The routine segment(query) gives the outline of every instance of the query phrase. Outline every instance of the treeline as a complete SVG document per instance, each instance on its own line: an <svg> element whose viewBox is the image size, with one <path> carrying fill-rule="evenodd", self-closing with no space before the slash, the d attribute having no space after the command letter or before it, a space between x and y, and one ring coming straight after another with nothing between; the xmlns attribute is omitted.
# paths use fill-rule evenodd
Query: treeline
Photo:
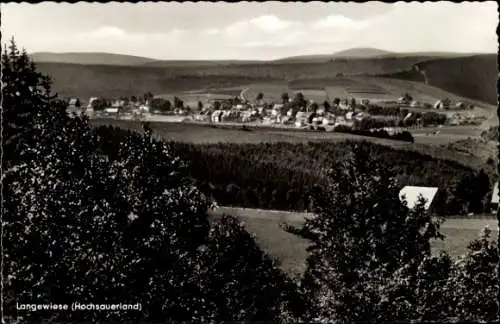
<svg viewBox="0 0 500 324"><path fill-rule="evenodd" d="M370 128L363 128L358 130L354 130L349 127L343 126L339 126L335 127L335 131L338 132L353 134L363 136L371 137L382 138L401 141L414 142L414 139L410 132L406 131L400 132L394 134L390 134L385 130L377 130L373 131L367 130ZM371 128L377 128L376 126Z"/></svg>
<svg viewBox="0 0 500 324"><path fill-rule="evenodd" d="M488 128L490 129L485 130L481 133L481 137L486 140L491 141L496 141L499 137L499 127L497 126L492 126Z"/></svg>
<svg viewBox="0 0 500 324"><path fill-rule="evenodd" d="M402 120L398 126L410 126L414 124L417 119L421 118L425 125L430 125L428 124L440 125L445 123L447 119L446 115L442 114L432 111L421 113L423 112L413 112L408 109L397 107L383 107L376 105L369 104L366 108L366 112L371 115L384 116L391 116L398 117L401 119L404 119L411 111L412 115L407 120Z"/></svg>
<svg viewBox="0 0 500 324"><path fill-rule="evenodd" d="M436 212L441 215L453 215L471 213L481 213L487 210L491 181L489 176L482 170L478 172L470 168L453 161L438 159L412 151L398 150L367 142L346 141L338 143L314 142L295 144L287 143L236 144L226 143L199 145L174 142L170 143L175 154L188 163L191 176L196 180L203 191L211 194L219 204L243 207L296 211L312 209L311 193L315 187L325 185L325 173L333 166L342 161L346 154L352 151L355 144L370 152L370 156L396 173L400 185L427 186L439 187L441 193L436 199ZM129 132L121 129L108 126L100 126L94 130L100 135L102 154L116 154L113 143Z"/></svg>

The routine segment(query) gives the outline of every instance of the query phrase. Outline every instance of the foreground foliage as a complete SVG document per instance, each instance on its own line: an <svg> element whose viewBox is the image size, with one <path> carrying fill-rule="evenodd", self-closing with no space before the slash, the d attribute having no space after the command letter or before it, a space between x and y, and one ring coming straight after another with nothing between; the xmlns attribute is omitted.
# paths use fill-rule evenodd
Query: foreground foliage
<svg viewBox="0 0 500 324"><path fill-rule="evenodd" d="M9 151L4 155L2 180L3 288L4 315L7 322L51 323L56 322L126 323L187 321L192 322L323 322L350 323L356 321L495 321L497 312L498 276L496 266L499 260L498 251L486 230L480 238L469 245L469 253L454 261L447 255L431 256L430 239L440 238L439 221L423 208L424 200L412 211L398 199L398 175L379 161L381 157L404 161L401 153L366 144L345 143L341 151L324 149L326 144L239 146L233 145L197 146L168 143L155 139L147 124L142 133L122 133L110 128L92 129L85 117L68 117L63 104L51 95L48 80L37 78L36 70L27 57L12 45L10 52L3 55L2 64L11 65L1 81L8 83L3 95L8 98L4 120L11 143L3 142ZM287 228L291 232L311 240L307 270L300 282L294 282L277 267L278 262L263 252L238 220L230 216L213 219L207 213L213 202L203 191L207 190L226 199L241 197L237 187L220 194L210 186L218 175L224 187L236 180L244 188L259 184L249 203L260 205L271 180L286 196L285 203L301 198L318 216L307 221L303 228ZM141 311L59 311L27 312L16 309L16 303L39 304L69 304L73 302L142 304ZM441 161L427 160L428 165L438 166L449 172L459 170L472 178L462 178L462 188L474 181L476 175L463 167ZM17 88L31 91L33 97L13 94ZM284 204L276 190L269 204ZM471 196L474 192L456 189L459 194ZM191 176L206 184L199 188ZM189 162L191 169L178 157L178 153ZM353 151L347 160L343 153ZM305 184L307 189L296 189Z"/></svg>
<svg viewBox="0 0 500 324"><path fill-rule="evenodd" d="M6 157L9 168L3 175L3 256L5 316L9 319L21 319L25 322L132 322L197 321L201 322L240 321L278 321L282 312L287 312L289 305L301 303L294 290L294 285L231 216L210 222L207 212L213 203L196 186L187 173L185 164L175 156L168 144L153 139L151 129L145 125L144 134L129 134L114 144L115 154L107 155L98 149L99 136L92 131L86 118L67 116L65 108L51 98L45 107L30 116L33 125L26 140L18 143ZM70 304L74 302L100 304L142 304L142 311L57 311L33 312L17 310L15 304ZM10 110L14 119L16 111L31 111L21 97ZM24 76L24 70L14 70L4 81ZM44 96L50 98L50 87L46 86ZM9 56L16 59L19 54L15 53Z"/></svg>
<svg viewBox="0 0 500 324"><path fill-rule="evenodd" d="M306 271L300 285L310 299L310 307L304 316L306 321L343 323L362 322L439 321L492 321L497 319L496 295L498 291L498 275L495 270L498 259L498 251L490 239L488 231L478 240L469 245L470 252L455 262L445 252L438 256L431 255L430 239L444 239L438 228L442 219L433 217L424 207L425 201L422 197L415 208L408 209L405 202L399 201L397 181L392 173L369 157L369 152L355 146L354 152L345 162L332 169L329 175L333 181L314 193L316 217L307 220L302 228L287 227L287 231L311 240Z"/></svg>

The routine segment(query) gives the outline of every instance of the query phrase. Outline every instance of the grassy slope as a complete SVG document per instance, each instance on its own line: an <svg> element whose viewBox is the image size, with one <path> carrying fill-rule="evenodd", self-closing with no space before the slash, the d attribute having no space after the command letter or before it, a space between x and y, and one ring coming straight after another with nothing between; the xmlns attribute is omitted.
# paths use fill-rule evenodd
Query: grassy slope
<svg viewBox="0 0 500 324"><path fill-rule="evenodd" d="M193 72L197 69L191 69L191 74L183 74L184 68L165 68L126 66L96 65L62 64L56 63L39 63L37 65L40 72L51 76L54 82L53 89L62 96L78 96L85 100L93 96L113 97L120 96L141 95L149 91L159 94L193 90L207 88L223 88L269 80L265 78L254 78L243 75L239 76L220 76L202 77Z"/></svg>
<svg viewBox="0 0 500 324"><path fill-rule="evenodd" d="M256 239L263 249L281 261L281 267L292 275L298 275L304 271L307 254L306 249L308 245L308 241L284 231L279 226L280 222L285 222L292 225L299 226L303 223L304 213L294 213L270 211L223 207L212 213L216 216L225 213L238 217L245 222L245 226L248 231L256 235ZM467 244L478 236L482 228L487 225L498 235L496 219L451 219L446 221L442 226L441 232L447 237L444 241L435 241L432 246L434 251L444 250L448 252L453 256L458 256L463 254L466 250Z"/></svg>
<svg viewBox="0 0 500 324"><path fill-rule="evenodd" d="M79 96L85 98L92 96L114 96L140 94L149 91L156 93L167 93L199 89L232 87L275 80L326 79L335 77L339 72L348 75L359 75L366 74L375 75L384 74L388 75L408 70L417 63L426 68L429 85L437 86L456 94L486 100L491 103L496 92L493 88L496 78L496 56L476 56L453 59L443 59L430 61L432 57L420 56L388 57L373 59L341 59L325 63L282 63L278 62L240 63L225 65L217 64L207 65L196 63L182 66L178 65L163 67L86 65L50 63L38 63L41 72L52 76L55 81L54 90L65 96Z"/></svg>
<svg viewBox="0 0 500 324"><path fill-rule="evenodd" d="M495 105L497 104L497 80L498 76L497 59L497 55L493 54L486 54L466 57L427 60L417 64L419 71L411 68L400 72L387 74L386 77L402 79L412 81L417 81L424 82L429 85L466 97L483 101Z"/></svg>

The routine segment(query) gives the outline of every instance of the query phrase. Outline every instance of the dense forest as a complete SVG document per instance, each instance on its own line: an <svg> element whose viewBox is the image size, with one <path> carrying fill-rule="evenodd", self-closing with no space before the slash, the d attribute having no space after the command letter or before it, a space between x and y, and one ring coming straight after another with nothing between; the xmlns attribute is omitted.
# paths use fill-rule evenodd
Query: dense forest
<svg viewBox="0 0 500 324"><path fill-rule="evenodd" d="M374 159L387 166L396 173L399 185L434 186L441 188L435 204L437 213L441 215L452 215L472 213L482 213L487 211L488 200L492 185L491 177L482 170L477 171L453 161L438 159L412 151L398 150L367 142L345 141L340 143L316 142L297 144L288 143L236 144L225 143L202 145L174 142L170 143L174 153L189 165L190 174L204 191L210 193L220 205L295 211L312 210L311 192L315 187L324 185L326 172L343 160L344 156L357 146L369 151ZM94 129L99 135L102 154L114 155L114 142L131 132L109 126L101 126Z"/></svg>

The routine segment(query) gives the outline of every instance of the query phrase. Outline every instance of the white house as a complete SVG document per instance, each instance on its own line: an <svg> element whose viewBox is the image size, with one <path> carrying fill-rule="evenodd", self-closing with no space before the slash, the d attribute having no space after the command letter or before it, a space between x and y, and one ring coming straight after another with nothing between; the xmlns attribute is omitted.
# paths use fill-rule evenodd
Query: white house
<svg viewBox="0 0 500 324"><path fill-rule="evenodd" d="M410 107L415 108L421 107L420 106L420 102L416 101L412 101L410 105Z"/></svg>
<svg viewBox="0 0 500 324"><path fill-rule="evenodd" d="M278 110L282 109L284 105L282 104L274 104L273 107L274 110Z"/></svg>
<svg viewBox="0 0 500 324"><path fill-rule="evenodd" d="M139 107L139 111L144 113L148 113L150 111L150 107L146 105L140 105Z"/></svg>
<svg viewBox="0 0 500 324"><path fill-rule="evenodd" d="M105 113L110 114L117 114L119 110L119 108L117 107L106 107L104 110Z"/></svg>
<svg viewBox="0 0 500 324"><path fill-rule="evenodd" d="M410 186L406 186L400 191L399 196L401 200L406 199L408 208L413 209L416 205L420 196L422 196L426 201L424 207L427 211L430 209L438 191L438 187L430 187Z"/></svg>
<svg viewBox="0 0 500 324"><path fill-rule="evenodd" d="M446 100L437 100L434 105L434 109L445 109L449 108L449 102Z"/></svg>
<svg viewBox="0 0 500 324"><path fill-rule="evenodd" d="M460 110L462 109L466 109L467 107L467 105L463 102L460 101L455 104L455 108Z"/></svg>
<svg viewBox="0 0 500 324"><path fill-rule="evenodd" d="M87 109L87 111L93 111L93 107L92 104L94 101L100 99L97 97L91 97L88 102Z"/></svg>
<svg viewBox="0 0 500 324"><path fill-rule="evenodd" d="M324 113L326 112L324 107L318 107L318 109L316 111L317 114L320 115L326 114Z"/></svg>
<svg viewBox="0 0 500 324"><path fill-rule="evenodd" d="M405 121L412 117L413 115L411 112L407 114L403 120L404 121Z"/></svg>
<svg viewBox="0 0 500 324"><path fill-rule="evenodd" d="M342 110L351 110L352 108L349 104L342 102L339 103L339 108Z"/></svg>
<svg viewBox="0 0 500 324"><path fill-rule="evenodd" d="M492 195L490 204L492 209L496 210L498 208L499 202L499 182L496 182L494 186Z"/></svg>

